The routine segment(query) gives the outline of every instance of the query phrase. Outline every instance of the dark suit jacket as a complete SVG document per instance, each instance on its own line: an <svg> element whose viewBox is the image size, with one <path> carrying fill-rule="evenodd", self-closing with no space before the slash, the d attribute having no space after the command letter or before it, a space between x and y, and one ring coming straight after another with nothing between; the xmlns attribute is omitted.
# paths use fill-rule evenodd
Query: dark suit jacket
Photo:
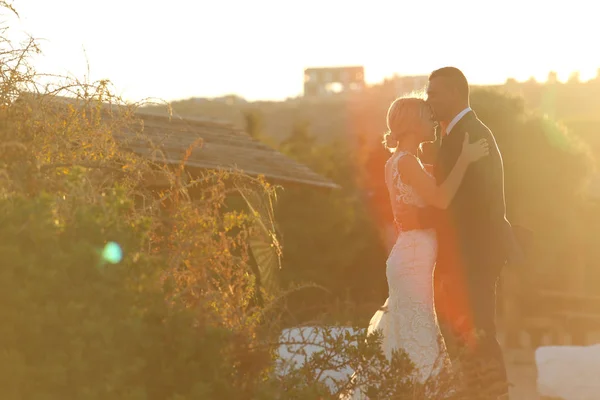
<svg viewBox="0 0 600 400"><path fill-rule="evenodd" d="M434 175L439 185L445 180L454 166L462 150L464 135L468 131L471 143L485 137L490 146L490 154L469 166L462 182L454 198L447 209L432 213L438 233L438 268L442 274L449 263L461 263L470 276L498 275L505 262L519 262L522 258L522 252L516 240L509 222L506 217L503 162L494 137L490 130L477 117L471 110L456 124L448 135L443 138L434 167Z"/></svg>

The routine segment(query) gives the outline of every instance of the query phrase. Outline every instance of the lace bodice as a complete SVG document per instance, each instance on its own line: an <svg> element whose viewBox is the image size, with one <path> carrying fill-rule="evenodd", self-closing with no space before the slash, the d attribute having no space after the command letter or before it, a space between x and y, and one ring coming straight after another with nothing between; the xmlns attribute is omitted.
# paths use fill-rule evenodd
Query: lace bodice
<svg viewBox="0 0 600 400"><path fill-rule="evenodd" d="M398 169L398 163L401 158L410 153L398 151L390 157L386 163L385 170L385 177L386 183L390 197L391 205L395 221L399 224L402 220L401 215L406 212L412 207L425 207L426 205L425 201L418 195L412 186L404 183Z"/></svg>

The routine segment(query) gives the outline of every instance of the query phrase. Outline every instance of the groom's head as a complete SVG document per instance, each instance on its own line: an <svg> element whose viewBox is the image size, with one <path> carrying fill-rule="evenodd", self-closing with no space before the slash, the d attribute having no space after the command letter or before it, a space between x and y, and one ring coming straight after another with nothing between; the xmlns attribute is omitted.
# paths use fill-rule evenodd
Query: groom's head
<svg viewBox="0 0 600 400"><path fill-rule="evenodd" d="M469 105L469 86L466 77L458 68L452 67L444 67L432 72L429 78L429 82L427 90L427 101L432 108L435 116L438 121L450 122L456 115Z"/></svg>

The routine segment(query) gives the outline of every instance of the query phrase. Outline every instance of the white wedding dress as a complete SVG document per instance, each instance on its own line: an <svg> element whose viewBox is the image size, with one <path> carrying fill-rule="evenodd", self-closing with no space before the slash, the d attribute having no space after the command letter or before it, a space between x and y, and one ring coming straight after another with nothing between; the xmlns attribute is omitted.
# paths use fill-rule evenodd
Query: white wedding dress
<svg viewBox="0 0 600 400"><path fill-rule="evenodd" d="M404 183L398 171L398 162L407 152L397 152L386 162L385 173L386 183L390 196L394 217L400 232L386 263L386 273L389 291L388 298L382 308L374 314L369 323L368 334L380 329L383 337L382 345L384 354L390 359L393 350L401 349L405 351L417 369L415 379L422 383L449 365L445 344L441 335L434 307L433 286L433 275L437 252L437 242L435 230L429 229L402 231L402 214L415 212L415 207L425 207L425 203L417 194L412 187ZM363 399L363 394L357 389L352 395L351 399Z"/></svg>

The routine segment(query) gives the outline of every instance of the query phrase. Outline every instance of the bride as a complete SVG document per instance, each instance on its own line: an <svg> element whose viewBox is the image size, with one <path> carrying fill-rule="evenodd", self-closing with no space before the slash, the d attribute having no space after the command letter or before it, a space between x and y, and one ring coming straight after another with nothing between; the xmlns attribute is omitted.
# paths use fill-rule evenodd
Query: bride
<svg viewBox="0 0 600 400"><path fill-rule="evenodd" d="M394 217L399 234L386 263L386 274L389 291L388 298L382 308L374 314L369 324L368 334L381 330L383 353L390 359L393 351L401 349L408 355L416 368L415 379L423 384L430 376L436 376L449 361L434 309L433 286L433 275L437 252L437 243L435 229L420 229L416 222L418 208L429 205L444 209L449 205L459 187L469 165L488 154L488 144L484 139L471 144L467 134L463 143L462 152L448 178L439 187L432 176L427 172L417 156L421 143L435 141L435 124L431 110L423 99L414 97L398 98L389 107L387 118L388 131L384 137L384 145L393 152L385 166L385 179L388 189ZM363 398L359 389L352 394L354 399Z"/></svg>

